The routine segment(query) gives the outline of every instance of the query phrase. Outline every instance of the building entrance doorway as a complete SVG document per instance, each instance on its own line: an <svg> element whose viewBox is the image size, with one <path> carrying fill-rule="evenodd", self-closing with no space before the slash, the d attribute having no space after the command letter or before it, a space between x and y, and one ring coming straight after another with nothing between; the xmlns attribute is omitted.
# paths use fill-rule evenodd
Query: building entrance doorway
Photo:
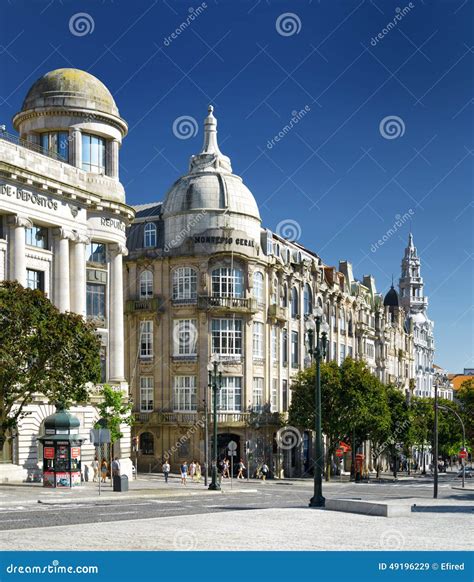
<svg viewBox="0 0 474 582"><path fill-rule="evenodd" d="M241 439L239 435L231 433L223 433L218 435L218 467L219 471L221 468L220 464L223 459L227 458L230 464L231 457L229 456L228 445L232 440L237 444L237 448L233 457L234 473L234 477L237 473L237 464L239 463L241 456Z"/></svg>

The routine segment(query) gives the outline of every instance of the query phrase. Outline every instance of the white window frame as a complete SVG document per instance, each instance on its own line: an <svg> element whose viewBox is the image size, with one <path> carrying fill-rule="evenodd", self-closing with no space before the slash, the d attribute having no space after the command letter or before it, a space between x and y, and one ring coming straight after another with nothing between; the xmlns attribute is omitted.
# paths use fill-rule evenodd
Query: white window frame
<svg viewBox="0 0 474 582"><path fill-rule="evenodd" d="M264 377L254 377L253 380L252 403L252 410L255 412L261 412L263 408L264 400Z"/></svg>
<svg viewBox="0 0 474 582"><path fill-rule="evenodd" d="M197 319L178 319L173 321L173 354L175 357L184 356L197 356L197 342L198 340Z"/></svg>
<svg viewBox="0 0 474 582"><path fill-rule="evenodd" d="M152 412L154 408L154 378L151 376L140 376L140 412Z"/></svg>
<svg viewBox="0 0 474 582"><path fill-rule="evenodd" d="M273 414L274 413L278 411L278 389L279 383L278 378L272 378L271 394L270 405L270 410Z"/></svg>
<svg viewBox="0 0 474 582"><path fill-rule="evenodd" d="M211 338L212 352L223 358L241 358L243 347L243 323L242 319L230 318L213 318L211 321Z"/></svg>
<svg viewBox="0 0 474 582"><path fill-rule="evenodd" d="M253 321L253 357L256 359L264 359L264 324L261 322L257 322Z"/></svg>
<svg viewBox="0 0 474 582"><path fill-rule="evenodd" d="M264 274L260 271L255 271L253 275L253 296L256 301L258 305L262 305L265 303L264 298Z"/></svg>
<svg viewBox="0 0 474 582"><path fill-rule="evenodd" d="M175 412L195 412L197 409L197 391L196 376L190 375L179 375L174 377L173 384L173 408Z"/></svg>
<svg viewBox="0 0 474 582"><path fill-rule="evenodd" d="M271 329L271 358L272 362L274 362L278 361L278 330L277 326L272 326Z"/></svg>
<svg viewBox="0 0 474 582"><path fill-rule="evenodd" d="M139 335L139 352L140 358L145 359L153 357L153 320L140 320Z"/></svg>
<svg viewBox="0 0 474 582"><path fill-rule="evenodd" d="M139 281L140 291L139 293L140 299L148 299L153 297L153 273L148 269L141 272Z"/></svg>
<svg viewBox="0 0 474 582"><path fill-rule="evenodd" d="M157 245L157 229L156 224L150 222L145 224L143 235L143 242L144 248L155 248Z"/></svg>
<svg viewBox="0 0 474 582"><path fill-rule="evenodd" d="M183 266L185 267L179 267L173 270L172 277L172 300L182 302L195 302L197 298L197 272L195 268Z"/></svg>
<svg viewBox="0 0 474 582"><path fill-rule="evenodd" d="M218 410L221 412L240 412L242 407L242 376L224 376L222 379L222 386L218 393Z"/></svg>
<svg viewBox="0 0 474 582"><path fill-rule="evenodd" d="M244 298L244 274L242 269L236 267L232 268L228 267L219 267L212 270L211 278L212 288L212 297L233 298Z"/></svg>

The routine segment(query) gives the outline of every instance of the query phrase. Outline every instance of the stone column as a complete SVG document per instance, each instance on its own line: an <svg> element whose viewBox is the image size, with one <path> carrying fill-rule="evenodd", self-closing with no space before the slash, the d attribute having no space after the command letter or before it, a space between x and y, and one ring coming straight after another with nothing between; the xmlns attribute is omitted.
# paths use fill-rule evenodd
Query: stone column
<svg viewBox="0 0 474 582"><path fill-rule="evenodd" d="M109 301L109 381L118 382L124 381L124 315L123 292L123 255L127 255L127 250L125 246L121 244L109 244L110 270Z"/></svg>
<svg viewBox="0 0 474 582"><path fill-rule="evenodd" d="M107 161L108 165L107 170L107 175L114 179L119 179L119 143L117 139L113 139L107 142Z"/></svg>
<svg viewBox="0 0 474 582"><path fill-rule="evenodd" d="M85 249L86 245L90 243L90 239L83 235L76 235L74 242L71 246L71 259L72 264L71 273L71 310L80 315L86 318L86 262Z"/></svg>
<svg viewBox="0 0 474 582"><path fill-rule="evenodd" d="M70 311L70 272L69 249L69 243L70 239L74 239L74 235L72 232L62 228L56 228L53 233L55 240L54 273L54 303L61 312Z"/></svg>
<svg viewBox="0 0 474 582"><path fill-rule="evenodd" d="M80 129L75 127L70 130L70 134L71 144L69 156L69 163L75 167L82 168L82 133Z"/></svg>
<svg viewBox="0 0 474 582"><path fill-rule="evenodd" d="M10 267L9 269L10 279L18 281L21 285L26 286L26 241L25 228L32 228L32 222L28 218L17 215L8 218L11 229L10 231L12 234L11 239L12 247L10 257Z"/></svg>

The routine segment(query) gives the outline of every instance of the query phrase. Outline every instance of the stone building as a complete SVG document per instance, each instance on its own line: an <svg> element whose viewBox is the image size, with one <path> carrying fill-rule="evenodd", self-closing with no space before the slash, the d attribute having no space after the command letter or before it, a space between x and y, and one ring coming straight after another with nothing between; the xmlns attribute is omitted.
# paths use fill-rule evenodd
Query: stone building
<svg viewBox="0 0 474 582"><path fill-rule="evenodd" d="M347 356L366 360L371 370L382 380L409 391L412 377L412 333L405 326L404 308L394 302L394 289L385 298L376 291L374 277L366 276L360 281L354 277L351 264L342 260L337 268L326 265L317 254L262 227L258 206L252 193L232 170L230 159L221 153L217 141L217 123L211 106L204 124L204 144L201 152L191 157L189 171L172 185L163 201L135 207L136 216L127 236L129 254L125 261L126 332L126 374L129 379L137 423L135 429L139 440L138 467L143 470L159 470L163 456L169 456L174 470L182 460L204 459L206 410L210 409L208 366L214 354L223 365L223 384L218 396L219 457L226 456L226 446L231 439L237 443L237 457L245 457L252 471L264 459L279 476L301 474L310 463L311 436L304 433L300 447L288 447L276 436L290 404L292 377L310 363L305 343L305 319L319 305L330 327L328 357L341 363Z"/></svg>
<svg viewBox="0 0 474 582"><path fill-rule="evenodd" d="M1 127L0 136L0 279L18 280L24 286L42 289L60 310L76 312L94 321L102 342L102 378L128 397L128 387L124 371L123 290L123 257L126 252L126 227L135 215L133 209L125 204L125 191L119 179L119 149L127 128L108 89L92 75L76 69L59 69L48 73L34 83L27 94L20 112L13 117L13 125L20 135L10 135ZM42 429L42 421L55 409L39 395L4 449L2 475L35 474L41 456L36 438ZM71 409L81 422L81 435L87 440L83 450L83 461L91 461L94 452L89 440L89 430L99 418L95 406ZM129 458L130 429L126 427L117 451L122 457ZM132 463L124 461L124 470L129 472Z"/></svg>
<svg viewBox="0 0 474 582"><path fill-rule="evenodd" d="M415 395L421 397L434 397L434 384L433 380L434 370L434 354L435 350L434 337L434 324L427 315L428 299L424 294L424 283L421 274L421 262L414 244L411 232L401 266L401 277L399 282L400 296L400 304L405 309L408 324L412 326L414 346L414 361Z"/></svg>

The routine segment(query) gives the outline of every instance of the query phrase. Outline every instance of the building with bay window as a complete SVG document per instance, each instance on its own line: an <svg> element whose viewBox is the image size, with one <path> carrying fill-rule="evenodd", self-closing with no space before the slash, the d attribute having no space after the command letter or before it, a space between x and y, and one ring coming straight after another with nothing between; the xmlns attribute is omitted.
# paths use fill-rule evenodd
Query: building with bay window
<svg viewBox="0 0 474 582"><path fill-rule="evenodd" d="M191 157L189 171L172 185L163 201L135 207L136 216L126 236L129 253L125 260L126 332L126 371L133 395L140 449L138 457L139 469L160 470L162 458L168 457L174 470L182 460L204 459L205 418L211 404L207 370L212 355L218 358L223 367L222 385L218 394L218 421L219 457L225 456L229 440L237 442L237 457L248 456L251 473L264 459L277 475L299 475L310 465L311 434L304 434L300 449L286 450L276 436L291 403L291 382L295 374L311 364L305 342L305 321L318 305L330 326L327 357L341 363L347 356L365 359L374 374L408 392L413 377L411 328L407 328L402 307L393 305L390 292L385 298L377 292L373 276L355 279L350 262L341 261L337 268L325 264L319 255L262 227L259 209L252 193L232 170L230 159L221 153L217 141L217 123L211 106L204 124L204 144L201 152Z"/></svg>
<svg viewBox="0 0 474 582"><path fill-rule="evenodd" d="M133 209L126 205L124 189L119 179L119 148L127 132L127 124L121 117L112 95L100 81L88 73L74 69L59 69L46 74L34 83L26 95L21 110L13 117L13 126L18 135L0 131L0 280L16 280L25 286L41 289L60 310L75 312L94 322L102 344L102 379L128 397L128 389L124 367L123 258L126 253L126 228L135 215ZM28 414L10 438L4 451L1 475L37 475L39 458L36 437L41 432L43 419L54 411L53 406L38 395L36 402L27 408ZM89 441L89 430L99 418L95 406L98 396L94 394L92 406L74 408L71 412L81 420L81 436L87 440L82 449L84 463L93 459L94 451ZM115 452L127 460L130 453L130 428L124 427L124 436ZM129 461L124 461L124 470L128 470Z"/></svg>

